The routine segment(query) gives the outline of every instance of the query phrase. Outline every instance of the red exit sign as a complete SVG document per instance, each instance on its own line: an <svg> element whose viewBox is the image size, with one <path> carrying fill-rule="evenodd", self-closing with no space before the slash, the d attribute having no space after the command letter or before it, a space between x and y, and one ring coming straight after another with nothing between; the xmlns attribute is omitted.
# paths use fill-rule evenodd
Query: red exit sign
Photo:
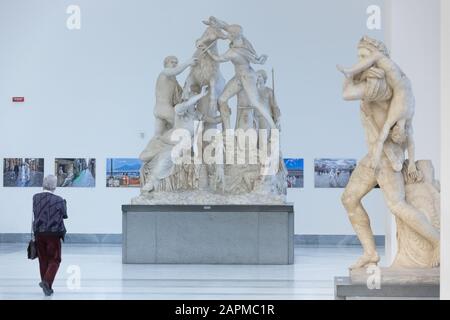
<svg viewBox="0 0 450 320"><path fill-rule="evenodd" d="M25 100L25 98L23 97L13 97L12 100L12 102L24 102Z"/></svg>

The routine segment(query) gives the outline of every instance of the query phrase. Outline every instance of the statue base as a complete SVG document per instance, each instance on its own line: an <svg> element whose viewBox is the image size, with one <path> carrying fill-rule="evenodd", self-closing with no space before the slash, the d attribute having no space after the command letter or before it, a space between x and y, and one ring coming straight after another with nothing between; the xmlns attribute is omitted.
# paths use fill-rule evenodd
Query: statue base
<svg viewBox="0 0 450 320"><path fill-rule="evenodd" d="M131 205L213 205L250 205L254 204L261 205L284 205L286 202L286 196L272 193L267 193L266 191L237 194L223 194L215 193L205 190L194 190L190 191L158 192L152 192L145 195L141 195L136 197L131 200Z"/></svg>
<svg viewBox="0 0 450 320"><path fill-rule="evenodd" d="M420 269L416 268L412 269L402 268L394 268L380 268L381 281L381 285L386 284L419 284L439 285L440 281L440 268L424 269L425 268ZM373 274L368 274L365 268L350 270L350 276L352 283L366 284L369 278Z"/></svg>
<svg viewBox="0 0 450 320"><path fill-rule="evenodd" d="M122 205L123 228L122 260L124 264L255 264L294 264L294 209L292 203L282 205Z"/></svg>
<svg viewBox="0 0 450 320"><path fill-rule="evenodd" d="M378 274L372 270L368 271L364 268L359 269L350 270L350 277L335 277L334 283L335 287L335 299L343 300L354 299L439 299L440 289L440 268L425 269L387 268L380 268Z"/></svg>

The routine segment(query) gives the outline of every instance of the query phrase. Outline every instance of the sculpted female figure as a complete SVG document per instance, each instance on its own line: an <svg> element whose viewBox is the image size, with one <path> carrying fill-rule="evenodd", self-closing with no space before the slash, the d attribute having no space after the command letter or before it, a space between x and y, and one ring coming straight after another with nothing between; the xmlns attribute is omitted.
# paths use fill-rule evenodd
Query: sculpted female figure
<svg viewBox="0 0 450 320"><path fill-rule="evenodd" d="M390 87L387 73L385 74L371 64L365 64L366 69L362 68L359 73L345 79L343 95L345 100L361 100L361 115L366 133L369 150L378 150L380 141L382 143L380 159L377 165L377 170L373 168L373 156L371 152L360 161L353 173L342 197L342 201L355 231L363 246L364 254L351 268L360 268L379 262L379 257L376 251L375 243L368 215L361 202L362 198L366 195L378 184L382 191L388 206L392 213L406 226L415 232L430 245L431 251L428 267L437 267L440 262L440 239L439 230L432 224L424 213L406 201L405 182L403 174L394 164L405 163L405 152L408 144L413 143L412 131L404 130L394 123L394 130L388 130L388 136L384 139L386 123L390 123L392 103L409 102L414 98L404 96L401 100L392 92L401 87L409 87L408 81L406 77L397 78L396 81L406 81L402 84L398 83L394 88ZM377 40L365 38L361 40L358 51L361 60L364 61L370 53L385 46ZM420 175L416 173L415 163L409 165L408 178L421 179ZM395 106L396 110L407 110L409 106ZM412 95L412 91L405 91L401 94ZM408 143L398 143L403 141L408 141Z"/></svg>
<svg viewBox="0 0 450 320"><path fill-rule="evenodd" d="M204 121L210 123L218 123L222 120L219 116L212 118L197 111L197 102L208 94L208 89L205 85L199 94L192 93L188 99L181 102L174 107L174 127L160 136L155 136L149 143L139 157L143 164L141 171L142 193L148 193L154 191L172 191L177 189L174 181L176 177L173 149L180 142L173 140L179 134L187 134L191 140L195 133L197 121Z"/></svg>
<svg viewBox="0 0 450 320"><path fill-rule="evenodd" d="M208 22L212 25L225 31L230 42L230 48L224 55L217 55L206 47L201 41L197 42L197 47L207 49L208 53L214 61L221 63L231 61L235 68L235 76L227 83L223 92L219 97L219 109L221 113L223 124L223 130L230 129L230 116L231 112L227 102L232 98L237 95L240 91L244 90L252 107L254 107L266 120L271 128L276 128L274 121L261 102L259 98L259 94L257 86L257 75L251 66L251 63L256 64L264 64L267 59L267 55L258 56L251 44L243 35L243 30L241 26L237 25L230 25L211 16Z"/></svg>

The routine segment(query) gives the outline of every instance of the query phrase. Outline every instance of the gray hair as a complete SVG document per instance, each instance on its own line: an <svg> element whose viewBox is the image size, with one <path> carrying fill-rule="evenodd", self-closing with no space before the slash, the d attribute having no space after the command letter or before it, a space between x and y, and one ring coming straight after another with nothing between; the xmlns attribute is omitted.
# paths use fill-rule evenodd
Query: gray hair
<svg viewBox="0 0 450 320"><path fill-rule="evenodd" d="M53 175L49 175L45 177L43 181L43 189L46 190L51 191L55 191L57 184L57 177Z"/></svg>

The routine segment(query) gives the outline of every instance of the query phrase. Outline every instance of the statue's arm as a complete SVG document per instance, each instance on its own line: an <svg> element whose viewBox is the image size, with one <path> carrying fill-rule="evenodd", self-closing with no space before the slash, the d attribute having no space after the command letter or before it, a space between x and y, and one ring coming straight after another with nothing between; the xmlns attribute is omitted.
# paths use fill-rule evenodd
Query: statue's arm
<svg viewBox="0 0 450 320"><path fill-rule="evenodd" d="M191 97L187 100L176 105L175 108L175 112L178 114L182 114L186 112L189 107L194 105L202 98L208 94L207 86L204 86L202 89L201 93L198 94Z"/></svg>
<svg viewBox="0 0 450 320"><path fill-rule="evenodd" d="M176 76L180 74L186 69L190 66L193 66L197 61L197 59L196 58L192 58L183 64L181 64L174 68L166 68L161 72L165 75L170 77L171 76Z"/></svg>
<svg viewBox="0 0 450 320"><path fill-rule="evenodd" d="M187 101L182 102L178 104L177 104L174 108L176 114L182 114L186 112L190 105L189 100Z"/></svg>
<svg viewBox="0 0 450 320"><path fill-rule="evenodd" d="M413 136L413 129L411 124L409 122L407 125L407 135L408 153L408 159L414 163L415 163L415 142Z"/></svg>
<svg viewBox="0 0 450 320"><path fill-rule="evenodd" d="M255 62L254 60L253 63L263 65L265 64L268 58L269 57L265 54L264 54L260 56L255 58Z"/></svg>
<svg viewBox="0 0 450 320"><path fill-rule="evenodd" d="M347 101L349 101L362 100L364 97L366 89L366 82L356 82L351 78L346 78L344 82L343 91L343 99Z"/></svg>
<svg viewBox="0 0 450 320"><path fill-rule="evenodd" d="M376 52L364 59L363 59L357 63L357 64L350 68L345 68L341 66L338 66L338 70L342 72L347 77L351 77L355 75L359 74L373 66L377 61L384 57L383 53L377 52Z"/></svg>
<svg viewBox="0 0 450 320"><path fill-rule="evenodd" d="M411 177L412 178L417 179L419 176L415 162L415 142L413 136L413 130L411 121L407 121L406 125L407 141L407 148L409 164L408 173Z"/></svg>
<svg viewBox="0 0 450 320"><path fill-rule="evenodd" d="M221 63L230 61L230 59L228 55L228 50L225 54L221 55L218 55L214 54L211 50L207 50L208 55L216 62Z"/></svg>

